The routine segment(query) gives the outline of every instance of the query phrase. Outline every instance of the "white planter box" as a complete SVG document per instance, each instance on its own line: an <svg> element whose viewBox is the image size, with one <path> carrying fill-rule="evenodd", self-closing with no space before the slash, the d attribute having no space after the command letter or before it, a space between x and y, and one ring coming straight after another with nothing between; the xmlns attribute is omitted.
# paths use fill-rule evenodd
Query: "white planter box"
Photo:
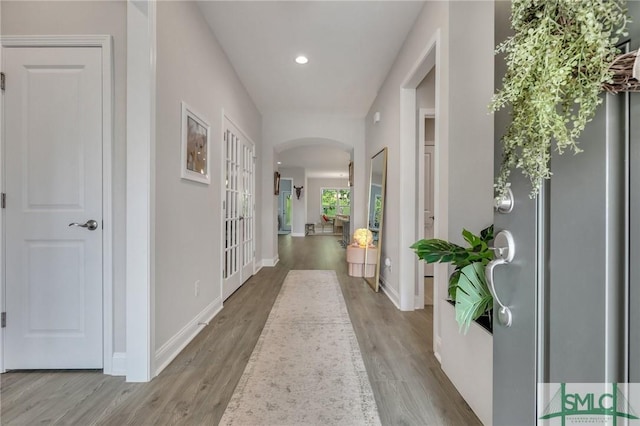
<svg viewBox="0 0 640 426"><path fill-rule="evenodd" d="M466 335L460 334L455 317L455 311L453 306L445 301L440 301L441 342L440 351L442 369L452 382L483 424L492 425L493 360L493 336L481 326L473 322Z"/></svg>

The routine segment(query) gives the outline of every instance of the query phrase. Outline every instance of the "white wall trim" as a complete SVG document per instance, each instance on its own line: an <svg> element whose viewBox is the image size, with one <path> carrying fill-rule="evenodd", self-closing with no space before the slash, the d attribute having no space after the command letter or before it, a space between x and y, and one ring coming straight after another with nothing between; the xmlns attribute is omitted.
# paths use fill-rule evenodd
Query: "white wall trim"
<svg viewBox="0 0 640 426"><path fill-rule="evenodd" d="M105 47L105 45L111 46L111 35L20 35L16 36L6 35L0 37L3 47L91 47Z"/></svg>
<svg viewBox="0 0 640 426"><path fill-rule="evenodd" d="M112 366L111 375L116 376L126 376L127 369L126 364L126 352L114 352L112 359Z"/></svg>
<svg viewBox="0 0 640 426"><path fill-rule="evenodd" d="M304 237L306 236L305 233L293 233L292 231L291 236L294 237Z"/></svg>
<svg viewBox="0 0 640 426"><path fill-rule="evenodd" d="M262 263L262 261L257 261L254 265L254 270L253 275L257 275L255 274L259 273L263 266Z"/></svg>
<svg viewBox="0 0 640 426"><path fill-rule="evenodd" d="M2 48L9 47L96 47L101 48L102 58L102 121L103 125L102 144L102 165L103 169L102 188L103 252L102 256L103 266L103 370L104 374L113 374L113 257L112 180L113 131L114 127L113 115L114 111L114 80L113 41L111 35L83 35L53 36L39 35L37 36L1 36ZM4 345L0 355L0 371L4 372ZM2 286L2 295L6 284L3 279ZM4 339L4 334L0 334L0 338ZM4 154L4 140L2 153ZM4 232L0 224L0 231Z"/></svg>
<svg viewBox="0 0 640 426"><path fill-rule="evenodd" d="M400 297L398 292L390 285L386 285L388 284L385 278L380 274L380 288L383 292L391 301L399 310L400 308Z"/></svg>
<svg viewBox="0 0 640 426"><path fill-rule="evenodd" d="M126 136L127 140L126 221L126 248L127 252L126 273L126 320L127 382L146 382L151 380L153 371L154 323L154 216L155 118L156 16L156 2L147 0L127 1L127 115Z"/></svg>
<svg viewBox="0 0 640 426"><path fill-rule="evenodd" d="M404 224L400 229L399 240L399 246L403 248L400 254L399 277L400 310L414 310L416 304L415 300L419 265L416 256L409 247L418 239L419 235L417 228L418 221L417 216L423 214L417 210L416 195L416 156L418 152L417 148L416 121L416 88L432 68L438 65L436 54L440 49L440 29L438 29L432 38L426 45L400 86L400 181L404 183L399 190L400 205L404 206L400 221ZM439 103L438 98L438 80L436 80L436 116L438 116ZM440 74L437 69L436 77Z"/></svg>
<svg viewBox="0 0 640 426"><path fill-rule="evenodd" d="M265 267L275 267L279 261L279 257L275 257L277 258L267 259L263 259L262 262L262 266Z"/></svg>
<svg viewBox="0 0 640 426"><path fill-rule="evenodd" d="M439 362L442 363L441 355L440 353L440 349L442 346L442 340L440 336L437 336L434 340L434 355Z"/></svg>
<svg viewBox="0 0 640 426"><path fill-rule="evenodd" d="M441 52L439 34L436 43L436 54L435 102L434 138L436 142L434 149L434 214L437 218L434 223L434 238L448 240L449 206L449 140L442 139L441 124L442 115L441 104L442 93L441 83L442 79L441 64ZM448 264L435 264L434 268L433 285L434 289L433 300L433 317L434 353L439 353L441 345L440 327L440 311L443 301L447 296L449 273ZM444 288L444 294L440 293Z"/></svg>
<svg viewBox="0 0 640 426"><path fill-rule="evenodd" d="M156 376L162 372L171 362L204 328L222 309L222 297L217 298L207 306L155 352L155 364L156 368L153 376Z"/></svg>

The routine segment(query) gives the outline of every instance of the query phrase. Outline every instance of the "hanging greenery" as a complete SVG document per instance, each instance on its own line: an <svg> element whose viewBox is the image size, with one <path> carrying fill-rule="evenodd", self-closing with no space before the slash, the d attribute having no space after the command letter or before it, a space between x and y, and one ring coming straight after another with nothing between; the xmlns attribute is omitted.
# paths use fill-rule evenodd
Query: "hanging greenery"
<svg viewBox="0 0 640 426"><path fill-rule="evenodd" d="M567 150L579 154L578 138L588 122L593 118L596 108L602 101L600 94L604 84L612 83L613 71L609 68L619 52L616 46L621 36L626 36L625 29L627 21L625 0L512 0L511 24L516 33L497 47L496 52L506 54L507 72L503 79L503 88L494 95L490 108L494 112L506 106L511 105L511 123L502 139L503 153L501 169L495 185L500 198L509 186L510 173L515 168L521 169L523 174L530 179L532 185L531 198L536 196L544 179L550 179L549 163L552 141L555 140L555 148L560 154Z"/></svg>

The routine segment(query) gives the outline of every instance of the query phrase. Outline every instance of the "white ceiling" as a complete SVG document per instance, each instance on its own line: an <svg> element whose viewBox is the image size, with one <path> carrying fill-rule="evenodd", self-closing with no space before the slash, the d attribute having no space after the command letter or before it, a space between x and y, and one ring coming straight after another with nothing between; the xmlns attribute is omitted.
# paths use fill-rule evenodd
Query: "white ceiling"
<svg viewBox="0 0 640 426"><path fill-rule="evenodd" d="M261 112L299 112L338 114L360 117L365 117L423 5L423 1L201 1L199 6L239 77ZM290 149L276 154L283 167L304 167L309 177L347 177L350 154L338 148L318 145ZM300 54L308 55L309 63L303 66L295 64L294 59Z"/></svg>
<svg viewBox="0 0 640 426"><path fill-rule="evenodd" d="M348 182L348 166L350 159L350 153L344 151L337 147L331 146L312 145L287 149L277 154L277 160L281 162L278 168L295 167L300 167L305 168L307 177L318 178L343 178Z"/></svg>
<svg viewBox="0 0 640 426"><path fill-rule="evenodd" d="M205 1L200 3L201 9L241 80L261 112L302 111L341 113L365 117L397 54L423 5L422 1ZM293 61L298 54L306 54L310 62L302 67Z"/></svg>

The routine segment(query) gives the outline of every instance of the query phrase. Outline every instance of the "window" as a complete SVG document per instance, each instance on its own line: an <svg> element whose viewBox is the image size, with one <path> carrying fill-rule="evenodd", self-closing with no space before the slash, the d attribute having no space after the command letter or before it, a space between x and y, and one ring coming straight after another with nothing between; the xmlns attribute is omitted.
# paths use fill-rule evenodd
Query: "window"
<svg viewBox="0 0 640 426"><path fill-rule="evenodd" d="M331 218L335 217L336 214L350 216L350 189L323 188L321 194L321 199L322 213Z"/></svg>

